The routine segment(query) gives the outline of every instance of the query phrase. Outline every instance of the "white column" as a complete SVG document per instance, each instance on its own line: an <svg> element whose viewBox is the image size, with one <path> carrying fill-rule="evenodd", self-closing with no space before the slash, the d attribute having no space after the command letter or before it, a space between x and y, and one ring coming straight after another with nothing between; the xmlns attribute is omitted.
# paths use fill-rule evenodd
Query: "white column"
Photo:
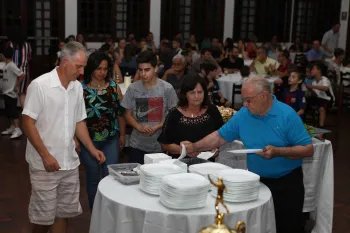
<svg viewBox="0 0 350 233"><path fill-rule="evenodd" d="M161 0L150 0L150 32L152 32L154 36L155 45L158 46L159 46L160 41L160 37L161 17Z"/></svg>
<svg viewBox="0 0 350 233"><path fill-rule="evenodd" d="M341 3L340 16L340 20L341 26L340 30L339 47L345 49L346 49L347 37L348 28L349 16L349 0L342 0ZM347 16L346 20L343 20L341 19L343 11L344 12L346 12Z"/></svg>
<svg viewBox="0 0 350 233"><path fill-rule="evenodd" d="M234 17L234 14L235 0L225 0L225 4L224 23L224 33L223 38L224 40L228 37L232 38L233 36Z"/></svg>
<svg viewBox="0 0 350 233"><path fill-rule="evenodd" d="M292 37L293 29L294 17L295 1L296 0L292 0L291 16L290 25L289 41L290 45L292 42Z"/></svg>
<svg viewBox="0 0 350 233"><path fill-rule="evenodd" d="M70 35L77 35L78 31L78 7L77 0L65 0L65 37L67 37Z"/></svg>

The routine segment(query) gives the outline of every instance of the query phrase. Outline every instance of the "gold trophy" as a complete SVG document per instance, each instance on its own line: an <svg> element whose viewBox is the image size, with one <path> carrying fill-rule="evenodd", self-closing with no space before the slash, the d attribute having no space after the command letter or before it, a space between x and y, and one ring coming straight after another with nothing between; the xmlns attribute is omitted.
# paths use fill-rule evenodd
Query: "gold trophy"
<svg viewBox="0 0 350 233"><path fill-rule="evenodd" d="M208 176L210 183L218 189L218 192L215 204L215 207L217 214L215 218L215 223L210 226L204 228L198 233L245 233L246 231L246 226L244 222L239 221L236 225L235 229L231 229L226 225L224 223L224 213L220 213L219 208L219 204L221 204L226 210L228 214L230 213L227 207L224 202L224 197L223 195L226 190L226 188L223 182L222 178L218 178L218 183L214 183L211 179L209 175Z"/></svg>

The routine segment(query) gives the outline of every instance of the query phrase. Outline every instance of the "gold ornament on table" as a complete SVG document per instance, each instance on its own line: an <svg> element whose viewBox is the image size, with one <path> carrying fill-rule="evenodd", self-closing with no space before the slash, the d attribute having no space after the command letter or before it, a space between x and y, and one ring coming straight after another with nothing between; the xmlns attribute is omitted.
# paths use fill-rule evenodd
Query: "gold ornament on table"
<svg viewBox="0 0 350 233"><path fill-rule="evenodd" d="M230 213L227 207L224 202L224 197L223 195L226 190L226 188L223 182L222 178L218 178L218 183L214 183L211 179L209 175L208 176L210 183L218 189L217 198L216 197L215 207L217 214L215 218L215 223L210 226L204 228L198 233L245 233L246 231L246 226L244 222L239 221L236 225L235 229L231 229L226 225L224 223L224 213L220 213L219 208L220 203L226 210L228 214Z"/></svg>

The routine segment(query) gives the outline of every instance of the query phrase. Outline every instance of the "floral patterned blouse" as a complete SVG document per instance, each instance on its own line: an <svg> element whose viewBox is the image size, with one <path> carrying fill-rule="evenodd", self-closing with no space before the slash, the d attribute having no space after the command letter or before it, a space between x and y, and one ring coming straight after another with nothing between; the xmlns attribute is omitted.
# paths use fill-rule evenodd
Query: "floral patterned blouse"
<svg viewBox="0 0 350 233"><path fill-rule="evenodd" d="M124 112L124 108L120 104L119 97L117 91L117 85L114 81L110 81L109 85L106 89L102 90L102 93L98 93L98 90L89 88L88 85L83 82L82 84L86 110L87 114L86 123L90 136L93 141L102 141L110 139L116 135L119 131L119 125L117 120L117 116L122 116Z"/></svg>

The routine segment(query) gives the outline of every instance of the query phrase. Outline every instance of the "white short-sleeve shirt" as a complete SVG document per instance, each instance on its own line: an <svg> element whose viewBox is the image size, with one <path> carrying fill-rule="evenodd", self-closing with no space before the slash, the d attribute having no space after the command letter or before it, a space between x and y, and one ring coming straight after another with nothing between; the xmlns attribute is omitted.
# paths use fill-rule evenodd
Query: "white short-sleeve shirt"
<svg viewBox="0 0 350 233"><path fill-rule="evenodd" d="M75 144L73 139L75 134L76 123L86 119L86 113L83 95L83 90L81 84L77 81L70 82L67 89L62 86L56 69L39 77L31 82L28 88L22 115L26 115L37 121L35 125L44 144L49 152L58 162L62 170L70 170L76 168L80 163L79 158L75 150ZM45 170L41 157L28 139L26 150L26 159L30 166L36 169Z"/></svg>
<svg viewBox="0 0 350 233"><path fill-rule="evenodd" d="M329 88L329 91L332 95L333 97L333 93L330 81L329 80L329 79L323 76L322 77L320 81L318 81L315 79L313 80L312 85L317 86L325 86ZM322 91L317 89L313 89L317 96L317 97L328 100L331 100L331 97L327 95L325 91Z"/></svg>

